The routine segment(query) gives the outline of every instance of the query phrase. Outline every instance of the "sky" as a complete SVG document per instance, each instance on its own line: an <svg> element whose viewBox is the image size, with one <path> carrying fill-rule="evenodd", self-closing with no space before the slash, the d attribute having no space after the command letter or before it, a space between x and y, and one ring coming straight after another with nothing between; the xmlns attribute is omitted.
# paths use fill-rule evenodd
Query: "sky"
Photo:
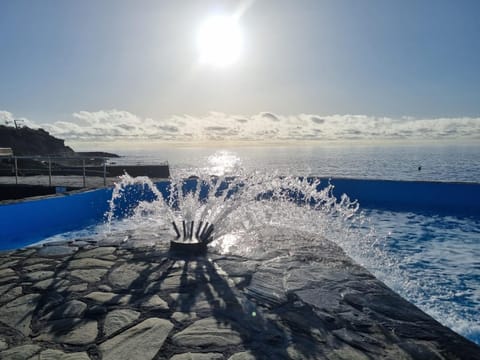
<svg viewBox="0 0 480 360"><path fill-rule="evenodd" d="M73 142L135 140L200 142L223 141L274 141L387 140L480 140L480 2L476 0L361 0L251 0L221 1L197 0L167 1L85 0L79 1L45 0L38 1L0 0L0 124L19 118L28 126L41 126L55 135ZM237 59L224 67L201 62L198 42L199 32L206 20L215 15L233 16L241 36Z"/></svg>

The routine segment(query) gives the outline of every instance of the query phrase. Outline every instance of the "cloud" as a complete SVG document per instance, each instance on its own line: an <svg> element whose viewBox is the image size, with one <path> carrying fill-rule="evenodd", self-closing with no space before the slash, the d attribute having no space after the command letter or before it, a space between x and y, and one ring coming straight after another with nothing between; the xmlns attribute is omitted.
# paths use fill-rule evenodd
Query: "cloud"
<svg viewBox="0 0 480 360"><path fill-rule="evenodd" d="M0 111L0 120L2 124L8 123L14 120L13 115L13 114L7 111Z"/></svg>
<svg viewBox="0 0 480 360"><path fill-rule="evenodd" d="M272 113L268 112L261 112L259 115L259 116L269 120L277 122L280 121L279 117L276 115Z"/></svg>
<svg viewBox="0 0 480 360"><path fill-rule="evenodd" d="M8 125L15 126L15 121L17 121L19 125L31 127L36 127L36 124L26 118L22 117L16 117L10 112L2 110L0 110L0 124L4 125Z"/></svg>
<svg viewBox="0 0 480 360"><path fill-rule="evenodd" d="M323 119L317 116L311 116L310 118L312 122L316 123L317 124L321 124L325 123L325 119Z"/></svg>
<svg viewBox="0 0 480 360"><path fill-rule="evenodd" d="M166 141L266 141L270 142L281 141L299 141L306 140L319 141L342 140L406 140L466 139L480 140L480 118L469 117L457 118L439 118L421 119L409 117L390 118L361 115L334 115L322 116L314 114L280 115L269 112L263 112L249 116L239 114L231 115L218 112L212 112L200 117L188 115L176 115L163 119L156 119L139 116L127 111L114 109L89 112L91 111L74 112L69 120L38 124L28 119L22 118L28 127L41 127L58 137L68 140L87 141L143 140L152 139ZM0 111L0 122L11 122L14 118L13 114L7 111Z"/></svg>

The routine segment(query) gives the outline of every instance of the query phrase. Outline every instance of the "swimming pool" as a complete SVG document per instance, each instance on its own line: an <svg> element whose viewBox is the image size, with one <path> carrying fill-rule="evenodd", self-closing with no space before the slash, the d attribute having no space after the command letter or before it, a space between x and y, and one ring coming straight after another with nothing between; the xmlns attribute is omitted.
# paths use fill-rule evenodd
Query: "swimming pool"
<svg viewBox="0 0 480 360"><path fill-rule="evenodd" d="M234 184L252 189L249 195L263 193L261 197L255 196L255 203L243 195L226 202L222 196L209 196L199 185L196 177L182 185L182 195L172 207L184 209L182 216L192 216L198 210L214 215L218 224L217 234L222 240L216 247L216 251L243 252L242 247L255 251L262 251L258 240L246 241L263 224L274 224L323 235L339 243L349 255L367 268L396 291L444 324L475 341L480 342L476 315L480 310L480 266L478 262L478 244L480 204L480 185L471 183L444 183L343 179L306 179L262 176L242 178ZM88 238L103 241L164 241L172 236L168 206L157 201L156 190L166 199L171 189L169 182L157 183L153 192L146 179L125 178L117 189L102 189L29 201L0 205L0 217L3 249L25 246L39 240L78 239ZM278 203L286 188L289 196L301 194L302 201L292 204L286 201L280 207ZM356 203L341 197L344 192L361 203L360 211L356 209ZM330 181L332 185L324 195L309 194L309 191L322 192ZM198 190L199 197L193 197L194 190ZM241 247L234 243L241 237ZM303 200L309 206L299 206ZM464 264L471 270L466 273ZM267 244L273 248L279 244ZM211 178L200 181L210 182ZM219 221L223 217L229 221Z"/></svg>

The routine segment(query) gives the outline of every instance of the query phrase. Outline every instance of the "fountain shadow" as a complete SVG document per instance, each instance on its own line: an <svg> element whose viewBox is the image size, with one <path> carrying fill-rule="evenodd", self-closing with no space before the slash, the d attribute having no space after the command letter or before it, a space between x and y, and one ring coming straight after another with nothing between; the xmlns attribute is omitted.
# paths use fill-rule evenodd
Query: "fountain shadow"
<svg viewBox="0 0 480 360"><path fill-rule="evenodd" d="M248 276L235 285L233 280L216 264L212 260L204 258L183 259L179 294L174 304L175 310L187 314L193 313L204 319L215 319L216 327L222 330L227 342L231 341L228 352L247 351L256 359L289 359L296 354L305 359L315 359L323 354L316 341L311 335L314 331L312 320L313 312L293 306L292 298L281 304L270 304L246 295L242 290L251 280ZM205 328L206 334L198 340L198 346L203 347L207 346L211 349L215 349L219 344L209 338L209 330ZM183 335L181 333L173 337L173 343ZM182 333L186 336L193 333L187 329ZM295 321L291 320L296 317Z"/></svg>
<svg viewBox="0 0 480 360"><path fill-rule="evenodd" d="M32 321L33 336L38 340L47 340L62 339L66 333L78 332L92 320L98 323L98 335L86 344L64 344L65 348L71 350L88 350L89 355L98 356L97 346L145 320L152 317L168 319L176 326L157 355L168 356L187 352L221 352L227 357L238 352L247 352L257 359L287 359L294 358L313 359L325 357L328 350L322 349L318 334L322 333L322 324L310 308L301 304L290 294L278 302L248 291L253 274L247 274L239 279L229 268L227 273L220 266L222 255L209 254L214 260L204 257L173 256L164 249L129 249L129 256L117 260L98 282L90 282L84 290L73 290L72 285L80 284L79 280L73 281L75 274L70 271L77 265L83 250L72 256L67 257L55 268L51 284L42 291ZM141 313L139 318L113 332L106 334L104 328L106 315L117 309L130 309ZM114 295L102 304L92 297L92 293ZM160 306L149 301L157 296L167 302L169 306ZM245 259L229 257L238 268ZM44 339L45 329L48 329L49 337ZM68 279L68 287L63 283ZM66 302L69 306L61 307Z"/></svg>

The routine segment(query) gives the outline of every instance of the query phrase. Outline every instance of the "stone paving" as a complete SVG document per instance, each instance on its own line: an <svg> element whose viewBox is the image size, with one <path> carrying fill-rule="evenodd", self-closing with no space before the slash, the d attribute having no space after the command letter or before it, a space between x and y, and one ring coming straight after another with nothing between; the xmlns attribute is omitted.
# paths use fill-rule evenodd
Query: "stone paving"
<svg viewBox="0 0 480 360"><path fill-rule="evenodd" d="M207 257L180 258L170 255L165 246L135 247L127 244L102 246L89 241L76 241L0 253L0 359L106 359L237 360L272 359L480 359L480 348L444 327L395 294L361 267L355 264L333 243L326 241L318 249L300 248L287 256L273 252L254 259L211 254ZM313 259L312 251L322 255Z"/></svg>

